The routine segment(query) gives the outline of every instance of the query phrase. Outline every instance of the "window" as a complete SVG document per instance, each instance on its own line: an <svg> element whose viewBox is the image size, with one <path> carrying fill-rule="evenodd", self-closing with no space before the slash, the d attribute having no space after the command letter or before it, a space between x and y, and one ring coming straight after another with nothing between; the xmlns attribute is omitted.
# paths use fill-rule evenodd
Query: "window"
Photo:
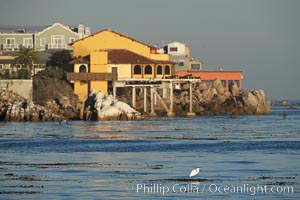
<svg viewBox="0 0 300 200"><path fill-rule="evenodd" d="M65 39L63 35L52 35L51 38L51 43L50 47L54 49L60 49L65 48Z"/></svg>
<svg viewBox="0 0 300 200"><path fill-rule="evenodd" d="M170 47L170 52L177 52L178 50L178 48L176 47Z"/></svg>
<svg viewBox="0 0 300 200"><path fill-rule="evenodd" d="M79 72L82 73L86 73L87 71L87 69L85 65L81 65L79 68Z"/></svg>
<svg viewBox="0 0 300 200"><path fill-rule="evenodd" d="M163 66L159 65L157 67L157 75L162 75L162 67Z"/></svg>
<svg viewBox="0 0 300 200"><path fill-rule="evenodd" d="M139 65L135 65L134 68L134 74L141 74L141 66Z"/></svg>
<svg viewBox="0 0 300 200"><path fill-rule="evenodd" d="M170 68L167 64L165 67L165 74L170 74Z"/></svg>
<svg viewBox="0 0 300 200"><path fill-rule="evenodd" d="M69 38L69 43L71 43L75 41L75 38Z"/></svg>
<svg viewBox="0 0 300 200"><path fill-rule="evenodd" d="M6 45L5 45L7 49L17 48L16 47L15 42L15 38L6 38Z"/></svg>
<svg viewBox="0 0 300 200"><path fill-rule="evenodd" d="M195 71L199 71L200 69L200 64L191 64L191 70Z"/></svg>
<svg viewBox="0 0 300 200"><path fill-rule="evenodd" d="M146 65L145 68L145 74L150 75L148 74L152 74L152 66L150 65Z"/></svg>
<svg viewBox="0 0 300 200"><path fill-rule="evenodd" d="M33 42L32 44L32 38L23 38L23 46L26 47L32 47L33 45L32 46Z"/></svg>
<svg viewBox="0 0 300 200"><path fill-rule="evenodd" d="M40 38L40 46L44 47L46 44L46 39L44 38Z"/></svg>
<svg viewBox="0 0 300 200"><path fill-rule="evenodd" d="M6 40L6 44L10 45L14 45L15 43L15 38L7 38Z"/></svg>
<svg viewBox="0 0 300 200"><path fill-rule="evenodd" d="M14 67L18 69L21 69L22 67L22 65L20 64L15 64Z"/></svg>
<svg viewBox="0 0 300 200"><path fill-rule="evenodd" d="M179 66L184 66L185 63L182 61L180 61L178 65Z"/></svg>

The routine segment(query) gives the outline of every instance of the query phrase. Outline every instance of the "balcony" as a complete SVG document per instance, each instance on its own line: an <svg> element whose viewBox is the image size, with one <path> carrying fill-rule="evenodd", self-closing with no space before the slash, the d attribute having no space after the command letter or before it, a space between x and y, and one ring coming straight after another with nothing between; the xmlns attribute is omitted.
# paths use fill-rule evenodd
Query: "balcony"
<svg viewBox="0 0 300 200"><path fill-rule="evenodd" d="M47 45L47 49L67 49L67 45L65 44L51 44L51 43Z"/></svg>
<svg viewBox="0 0 300 200"><path fill-rule="evenodd" d="M3 44L3 50L16 50L20 47L19 46L18 44Z"/></svg>
<svg viewBox="0 0 300 200"><path fill-rule="evenodd" d="M70 81L97 81L97 80L112 81L117 80L117 74L115 73L67 73L67 80Z"/></svg>
<svg viewBox="0 0 300 200"><path fill-rule="evenodd" d="M33 44L23 44L22 46L26 48L33 48Z"/></svg>

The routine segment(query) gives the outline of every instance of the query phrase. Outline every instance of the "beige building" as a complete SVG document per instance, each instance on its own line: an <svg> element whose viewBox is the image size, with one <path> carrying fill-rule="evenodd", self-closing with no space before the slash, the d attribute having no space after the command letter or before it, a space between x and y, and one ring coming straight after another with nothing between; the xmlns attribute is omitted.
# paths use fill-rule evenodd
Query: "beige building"
<svg viewBox="0 0 300 200"><path fill-rule="evenodd" d="M5 52L9 52L18 51L21 46L34 48L38 51L57 50L72 50L72 47L68 45L76 40L81 39L89 35L91 31L89 27L85 27L80 23L77 28L73 28L59 23L55 23L50 26L45 28L38 31L34 30L30 30L26 28L20 28L11 32L0 32L0 51Z"/></svg>
<svg viewBox="0 0 300 200"><path fill-rule="evenodd" d="M190 54L190 50L189 46L183 43L177 42L172 42L159 49L159 53L164 54L168 54L171 61L176 63L175 66L175 70L180 70L197 71L201 71L203 63L201 61L191 58Z"/></svg>

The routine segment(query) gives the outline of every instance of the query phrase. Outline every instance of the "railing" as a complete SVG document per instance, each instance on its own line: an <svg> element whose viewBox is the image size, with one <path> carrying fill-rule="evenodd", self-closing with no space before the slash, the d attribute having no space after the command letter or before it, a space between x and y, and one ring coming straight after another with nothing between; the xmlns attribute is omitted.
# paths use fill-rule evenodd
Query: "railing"
<svg viewBox="0 0 300 200"><path fill-rule="evenodd" d="M67 45L66 47L66 44L51 44L51 43L47 45L47 49L66 49Z"/></svg>
<svg viewBox="0 0 300 200"><path fill-rule="evenodd" d="M19 47L19 45L17 44L3 44L3 48L4 50L11 49L18 49Z"/></svg>
<svg viewBox="0 0 300 200"><path fill-rule="evenodd" d="M72 81L85 81L100 80L104 80L108 81L117 80L117 77L114 76L113 73L67 73L67 80Z"/></svg>
<svg viewBox="0 0 300 200"><path fill-rule="evenodd" d="M26 48L33 48L33 44L23 44L22 46Z"/></svg>

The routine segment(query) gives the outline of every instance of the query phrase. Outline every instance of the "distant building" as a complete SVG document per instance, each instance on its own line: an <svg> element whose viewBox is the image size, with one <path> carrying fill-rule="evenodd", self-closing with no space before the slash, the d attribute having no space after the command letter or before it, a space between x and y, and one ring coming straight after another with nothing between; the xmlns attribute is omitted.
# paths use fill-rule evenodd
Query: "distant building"
<svg viewBox="0 0 300 200"><path fill-rule="evenodd" d="M205 71L202 66L204 65L201 61L191 58L190 53L190 48L185 44L178 42L172 42L163 47L158 50L158 52L164 54L168 54L170 61L176 62L175 69L176 77L181 78L200 78L201 81L206 83L208 86L212 84L215 79L217 78L221 79L224 88L229 89L229 85L234 82L238 85L239 89L242 89L242 85L243 75L242 71L223 71L220 67L218 71Z"/></svg>
<svg viewBox="0 0 300 200"><path fill-rule="evenodd" d="M184 70L201 71L202 69L202 62L191 58L190 53L190 48L185 44L178 42L172 42L159 49L159 51L157 52L164 54L168 54L171 62L172 61L175 62L175 70Z"/></svg>
<svg viewBox="0 0 300 200"><path fill-rule="evenodd" d="M38 51L57 50L72 50L72 47L68 45L76 40L81 39L89 35L90 35L90 28L85 26L85 29L83 24L79 24L78 28L73 28L63 25L59 23L55 23L50 26L39 31L30 32L25 28L20 28L13 32L7 33L9 32L0 32L0 51L4 52L17 51L21 46L26 47L31 47Z"/></svg>
<svg viewBox="0 0 300 200"><path fill-rule="evenodd" d="M220 79L224 88L228 90L230 85L234 82L235 82L240 90L242 89L242 85L243 75L242 71L191 71L177 70L176 72L176 76L180 78L180 77L195 78L200 78L201 81L206 83L207 86L211 86L212 85L214 80L218 78Z"/></svg>
<svg viewBox="0 0 300 200"><path fill-rule="evenodd" d="M13 71L13 70L18 70L16 69L21 67L17 65L15 69L11 66L12 61L14 60L15 56L7 55L0 55L0 79L7 78L5 77L7 74L11 75Z"/></svg>
<svg viewBox="0 0 300 200"><path fill-rule="evenodd" d="M4 79L5 78L5 74L7 74L10 76L17 72L20 69L22 69L22 66L19 64L12 65L13 61L16 57L16 52L7 52L4 54L0 55L0 79ZM51 54L44 52L39 52L38 57L39 62L37 63L33 63L33 73L35 74L40 71L44 70L46 67L46 63L49 59L51 55Z"/></svg>

